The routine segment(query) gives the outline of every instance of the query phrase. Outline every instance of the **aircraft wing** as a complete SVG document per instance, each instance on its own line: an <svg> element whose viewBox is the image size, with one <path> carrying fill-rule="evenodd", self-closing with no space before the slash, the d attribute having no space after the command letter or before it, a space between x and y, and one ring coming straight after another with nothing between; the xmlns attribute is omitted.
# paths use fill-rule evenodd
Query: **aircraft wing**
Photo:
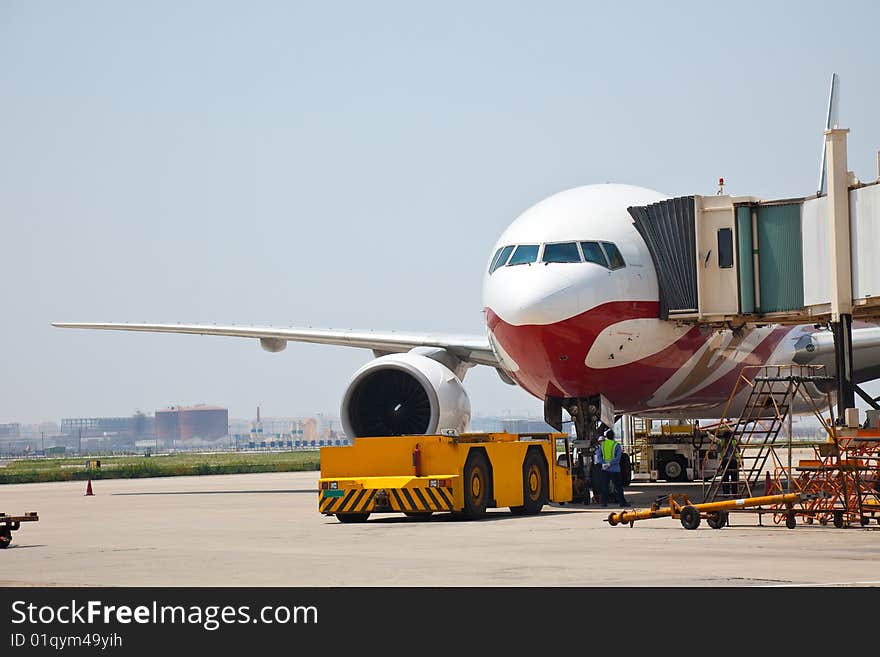
<svg viewBox="0 0 880 657"><path fill-rule="evenodd" d="M370 349L377 355L405 352L416 347L436 347L445 349L463 361L497 368L500 364L491 348L487 336L477 336L385 331L367 331L328 329L208 325L192 324L80 323L56 322L53 326L63 328L94 329L224 336L260 339L263 347L270 351L280 351L288 341L354 347Z"/></svg>
<svg viewBox="0 0 880 657"><path fill-rule="evenodd" d="M871 326L863 328L854 328L852 332L853 340L853 377L858 384L880 378L880 326ZM802 336L795 344L795 354L794 361L799 364L810 365L825 365L830 374L835 371L835 355L833 337L830 331L825 330Z"/></svg>

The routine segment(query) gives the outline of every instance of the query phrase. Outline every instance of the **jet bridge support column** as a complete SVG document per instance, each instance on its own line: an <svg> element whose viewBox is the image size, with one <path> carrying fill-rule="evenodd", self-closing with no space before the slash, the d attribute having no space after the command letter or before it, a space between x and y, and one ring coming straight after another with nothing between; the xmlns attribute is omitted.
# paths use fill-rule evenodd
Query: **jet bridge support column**
<svg viewBox="0 0 880 657"><path fill-rule="evenodd" d="M852 318L852 276L849 209L849 175L847 167L846 137L849 130L833 127L825 131L829 225L829 245L831 252L831 327L834 339L836 371L838 385L837 396L837 422L844 422L845 409L855 407L855 394L853 377Z"/></svg>
<svg viewBox="0 0 880 657"><path fill-rule="evenodd" d="M837 377L837 421L842 424L845 420L845 409L855 407L855 387L852 376L853 368L852 323L852 314L841 314L838 321L830 323L834 340L835 352L835 361Z"/></svg>

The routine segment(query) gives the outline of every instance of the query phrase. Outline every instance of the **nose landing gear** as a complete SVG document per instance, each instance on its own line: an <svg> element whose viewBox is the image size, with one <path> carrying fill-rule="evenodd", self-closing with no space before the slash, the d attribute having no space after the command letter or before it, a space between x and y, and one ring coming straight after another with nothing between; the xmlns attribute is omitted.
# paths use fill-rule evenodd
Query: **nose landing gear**
<svg viewBox="0 0 880 657"><path fill-rule="evenodd" d="M565 409L571 417L575 428L576 438L573 444L573 465L572 470L574 495L573 502L590 504L591 491L595 488L592 475L593 454L597 447L599 438L608 427L601 419L601 399L597 396L582 398L560 398L547 396L545 400L545 422L560 431L562 430L562 410Z"/></svg>

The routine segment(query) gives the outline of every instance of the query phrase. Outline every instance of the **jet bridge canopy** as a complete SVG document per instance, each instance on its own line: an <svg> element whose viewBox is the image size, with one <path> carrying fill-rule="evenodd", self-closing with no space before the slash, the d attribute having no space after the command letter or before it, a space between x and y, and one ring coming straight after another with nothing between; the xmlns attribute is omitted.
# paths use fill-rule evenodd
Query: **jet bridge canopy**
<svg viewBox="0 0 880 657"><path fill-rule="evenodd" d="M648 246L658 278L661 319L668 319L671 314L691 314L698 311L698 297L695 255L695 196L670 199L644 206L628 207L636 228Z"/></svg>

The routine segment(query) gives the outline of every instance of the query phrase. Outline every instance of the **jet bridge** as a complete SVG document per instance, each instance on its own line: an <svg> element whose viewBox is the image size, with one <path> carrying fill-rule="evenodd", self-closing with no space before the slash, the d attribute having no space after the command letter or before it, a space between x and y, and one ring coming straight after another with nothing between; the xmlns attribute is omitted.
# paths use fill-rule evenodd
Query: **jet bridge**
<svg viewBox="0 0 880 657"><path fill-rule="evenodd" d="M686 196L628 209L636 228L648 246L658 278L661 318L689 323L733 329L747 325L828 323L834 332L837 369L839 373L838 407L842 418L845 408L855 407L852 377L852 319L880 323L880 160L877 180L862 184L847 168L846 129L832 128L825 131L827 192L801 198L766 200L748 196Z"/></svg>

